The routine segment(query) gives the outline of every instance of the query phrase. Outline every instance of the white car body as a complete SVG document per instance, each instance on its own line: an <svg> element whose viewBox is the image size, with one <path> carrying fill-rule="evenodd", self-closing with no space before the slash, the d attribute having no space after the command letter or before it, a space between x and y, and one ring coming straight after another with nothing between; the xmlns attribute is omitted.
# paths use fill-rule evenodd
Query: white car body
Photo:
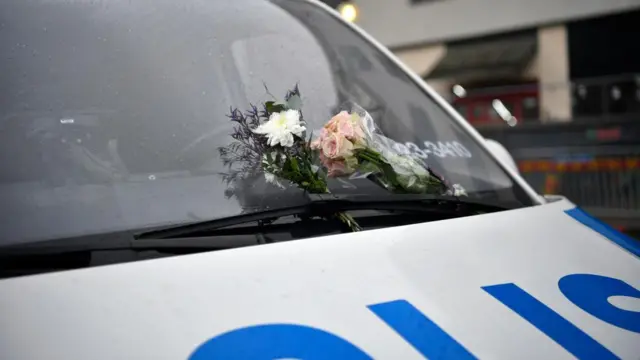
<svg viewBox="0 0 640 360"><path fill-rule="evenodd" d="M608 358L639 359L640 355L640 249L635 241L585 215L566 199L546 204L518 174L504 156L493 156L538 205L532 207L442 221L274 244L0 280L0 354L2 359L251 359L292 358L319 359L354 358L406 359L439 358L535 359ZM400 66L481 144L485 140L427 85L360 29L353 27Z"/></svg>
<svg viewBox="0 0 640 360"><path fill-rule="evenodd" d="M640 260L633 253L565 213L575 207L566 200L534 207L445 221L223 251L5 280L0 283L0 345L3 359L93 359L316 358L352 358L353 353L343 352L336 344L320 347L309 345L301 355L295 330L289 334L290 341L270 342L267 348L260 347L260 337L269 339L269 327L287 324L314 328L338 336L371 358L416 359L426 357L366 307L403 299L419 310L475 357L497 359L571 359L574 355L563 346L577 346L579 358L603 358L600 353L579 352L585 343L622 359L637 359L640 352L638 326L640 291ZM514 283L591 339L568 332L560 344L492 296L482 287ZM630 321L625 328L589 314L563 295L558 280L573 274L588 274L615 279L632 292L603 294L597 283L585 294L592 299L604 296L604 312L622 313ZM411 318L399 316L400 324L409 326L418 343L433 341L439 345L428 358L469 358L448 352L444 341ZM203 344L257 325L265 325L266 331L238 342L230 339L220 348L208 349Z"/></svg>

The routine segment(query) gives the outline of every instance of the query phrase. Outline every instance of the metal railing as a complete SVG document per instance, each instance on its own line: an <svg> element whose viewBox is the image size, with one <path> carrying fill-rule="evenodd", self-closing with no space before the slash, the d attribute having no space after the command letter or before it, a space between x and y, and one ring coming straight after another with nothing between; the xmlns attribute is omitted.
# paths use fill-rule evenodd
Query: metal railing
<svg viewBox="0 0 640 360"><path fill-rule="evenodd" d="M536 160L522 160L518 162L520 172L531 185L541 194L561 194L580 206L585 208L598 217L605 219L612 219L622 227L640 229L640 157L607 157L584 160L561 161L552 159Z"/></svg>
<svg viewBox="0 0 640 360"><path fill-rule="evenodd" d="M474 124L484 136L501 142L510 152L518 164L521 173L539 194L556 194L565 196L594 215L622 229L640 232L640 76L632 74L612 77L576 80L570 83L515 86L469 90L466 96L475 99L499 99L506 103L510 99L523 102L511 105L520 113L531 117L520 118L515 126L499 119L494 123ZM553 110L563 109L568 110L569 117L555 122ZM531 102L532 86L537 89L536 102ZM532 104L539 106L533 111L524 107ZM556 94L558 98L554 99L550 94ZM526 94L519 98L517 94Z"/></svg>
<svg viewBox="0 0 640 360"><path fill-rule="evenodd" d="M640 158L603 158L588 161L574 162L561 162L545 160L527 160L519 162L520 171L541 193L550 194L561 194L571 199L582 206L628 210L640 210Z"/></svg>

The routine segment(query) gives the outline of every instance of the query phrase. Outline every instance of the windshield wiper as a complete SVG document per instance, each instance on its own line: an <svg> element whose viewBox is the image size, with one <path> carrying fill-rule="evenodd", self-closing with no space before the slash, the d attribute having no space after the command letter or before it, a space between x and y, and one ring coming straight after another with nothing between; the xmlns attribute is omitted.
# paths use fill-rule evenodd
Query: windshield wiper
<svg viewBox="0 0 640 360"><path fill-rule="evenodd" d="M265 223L288 216L307 217L329 217L338 212L342 212L362 210L377 210L397 212L431 213L450 218L502 211L519 207L518 205L483 201L475 201L471 199L449 196L401 194L378 195L352 194L347 195L329 194L308 194L309 200L306 204L281 208L263 210L234 216L165 228L141 233L135 236L136 239L169 239L204 236L216 230L251 223Z"/></svg>
<svg viewBox="0 0 640 360"><path fill-rule="evenodd" d="M376 210L399 214L406 218L406 214L418 214L420 219L445 219L506 210L519 207L518 204L493 203L485 201L475 201L471 199L432 195L357 195L309 194L307 202L301 205L273 209L269 209L223 218L181 225L157 228L137 234L131 231L123 231L92 235L88 235L29 243L0 246L0 259L20 255L39 255L98 251L179 249L183 248L202 249L226 249L268 243L268 233L289 230L281 228L287 224L274 225L273 221L287 217L328 219L338 212L365 210ZM301 229L303 237L328 233L337 230L325 222L317 221L315 225L310 221ZM391 219L386 225L396 223L398 219Z"/></svg>
<svg viewBox="0 0 640 360"><path fill-rule="evenodd" d="M501 211L522 206L518 204L489 203L466 198L426 195L355 195L314 194L308 195L309 201L302 205L261 211L208 221L156 229L136 234L130 231L124 231L5 246L0 247L0 278L134 261L160 257L250 246L279 241L286 241L345 232L342 222L330 220L336 212L343 212L365 210L367 214L371 210L378 211L377 215L355 217L358 221L368 229L438 220ZM305 221L275 221L286 217L297 217Z"/></svg>

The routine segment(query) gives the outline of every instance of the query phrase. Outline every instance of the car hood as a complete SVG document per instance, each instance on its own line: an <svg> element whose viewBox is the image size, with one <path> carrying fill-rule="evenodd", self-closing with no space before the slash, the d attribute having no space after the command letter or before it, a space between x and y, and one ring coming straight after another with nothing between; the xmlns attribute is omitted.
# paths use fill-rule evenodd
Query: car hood
<svg viewBox="0 0 640 360"><path fill-rule="evenodd" d="M590 218L566 200L545 205L451 220L290 242L26 277L0 281L0 348L5 359L105 359L308 358L312 359L353 358L421 359L425 357L530 359L583 357L581 351L592 350L594 355L636 358L640 351L640 262L632 241Z"/></svg>

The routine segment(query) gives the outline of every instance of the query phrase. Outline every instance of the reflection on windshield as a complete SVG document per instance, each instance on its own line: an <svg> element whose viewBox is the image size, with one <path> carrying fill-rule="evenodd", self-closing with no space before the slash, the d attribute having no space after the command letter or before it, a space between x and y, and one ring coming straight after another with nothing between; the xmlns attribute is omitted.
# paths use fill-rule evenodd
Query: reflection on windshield
<svg viewBox="0 0 640 360"><path fill-rule="evenodd" d="M231 108L261 103L269 99L265 84L273 94L282 94L296 82L304 88L305 118L311 128L319 128L348 100L362 105L376 120L383 132L397 143L398 151L414 153L451 181L462 184L469 192L508 201L520 198L511 181L458 126L401 71L374 48L322 10L304 2L250 0L190 2L166 0L114 1L107 7L98 2L64 2L8 0L0 4L3 25L0 40L4 50L0 58L0 162L0 192L3 244L47 239L216 218L301 201L297 191L271 192L263 177L250 178L239 188L224 182L220 174L226 171L217 149L227 143L233 127L225 116ZM338 180L332 187L352 192L355 184ZM375 186L358 184L358 191L374 192L380 190Z"/></svg>

